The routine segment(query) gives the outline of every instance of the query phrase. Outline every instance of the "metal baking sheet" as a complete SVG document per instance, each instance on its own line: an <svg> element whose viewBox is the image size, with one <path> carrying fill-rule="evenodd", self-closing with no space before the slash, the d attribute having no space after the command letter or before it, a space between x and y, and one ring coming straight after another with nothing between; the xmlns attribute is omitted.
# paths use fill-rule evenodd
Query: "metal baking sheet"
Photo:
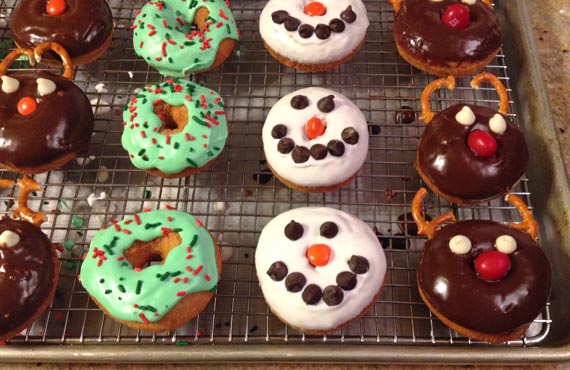
<svg viewBox="0 0 570 370"><path fill-rule="evenodd" d="M411 124L397 123L396 112L403 106L410 106L419 114L419 96L424 86L435 78L408 66L397 54L392 36L393 11L387 1L365 0L371 22L364 47L352 61L327 73L301 73L279 65L266 53L258 32L258 17L266 1L233 0L232 8L243 35L232 56L216 70L191 78L221 93L232 129L226 148L210 169L193 177L173 180L160 179L133 168L120 144L123 105L143 84L160 82L164 79L133 52L130 27L136 12L145 1L110 1L116 25L113 43L107 53L95 63L75 68L74 81L88 94L97 118L89 155L56 171L34 177L43 187L29 204L49 214L43 230L60 249L61 270L57 294L47 311L29 328L0 349L1 361L170 362L244 361L301 362L530 362L570 360L568 319L564 312L568 299L568 273L564 266L569 260L570 238L562 232L568 227L568 184L529 30L525 2L510 0L495 5L504 25L505 47L486 70L498 75L510 93L510 117L525 130L531 151L530 170L514 191L530 205L541 224L540 242L553 263L554 283L551 301L522 339L495 346L463 338L438 321L420 301L415 281L415 270L424 238L411 235L398 235L397 217L410 210L411 199L421 183L412 166L418 139L424 127L418 120ZM130 215L145 208L164 208L166 204L197 215L216 237L226 256L221 281L213 300L200 316L172 333L136 332L109 319L92 303L76 278L82 256L93 234L109 219ZM339 208L356 215L382 234L388 261L388 280L380 300L359 320L340 332L326 336L307 336L284 325L270 313L262 297L254 271L253 257L260 230L272 217L288 209L307 205ZM325 194L303 194L289 189L270 176L263 158L260 135L264 119L272 105L283 95L306 86L327 86L348 96L362 109L369 123L371 136L369 157L353 184L339 191ZM515 222L519 217L514 208L500 200L474 207L458 207L434 196L429 199L431 217L452 210L459 219L481 218ZM491 87L474 92L466 79L460 79L454 92L440 91L433 95L432 108L438 111L460 100L493 107L499 102ZM8 23L15 1L0 0L0 43L4 51L12 46ZM15 194L12 190L1 190L2 212L7 213ZM103 198L90 206L86 199L91 195ZM15 179L15 175L1 172L1 177Z"/></svg>

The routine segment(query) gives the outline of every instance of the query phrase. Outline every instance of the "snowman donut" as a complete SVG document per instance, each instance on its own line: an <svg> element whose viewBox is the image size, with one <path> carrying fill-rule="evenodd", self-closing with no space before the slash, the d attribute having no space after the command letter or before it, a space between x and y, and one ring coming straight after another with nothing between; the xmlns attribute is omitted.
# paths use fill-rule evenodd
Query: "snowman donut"
<svg viewBox="0 0 570 370"><path fill-rule="evenodd" d="M369 138L366 119L357 106L344 96L331 90L315 87L310 87L288 94L276 103L267 116L262 133L263 146L268 166L276 177L282 182L293 189L305 192L321 192L337 190L349 184L363 164L368 152Z"/></svg>
<svg viewBox="0 0 570 370"><path fill-rule="evenodd" d="M365 36L369 23L365 6L361 0L290 0L286 1L276 0L269 0L262 12L260 18L260 32L266 48L270 54L282 64L301 70L313 72L331 69L353 58L363 44Z"/></svg>
<svg viewBox="0 0 570 370"><path fill-rule="evenodd" d="M386 277L386 259L381 245L374 233L364 222L352 215L339 210L328 208L309 207L290 210L279 215L270 221L263 229L256 249L255 260L257 274L264 297L271 310L281 321L298 330L313 334L323 334L335 332L359 317L378 299Z"/></svg>

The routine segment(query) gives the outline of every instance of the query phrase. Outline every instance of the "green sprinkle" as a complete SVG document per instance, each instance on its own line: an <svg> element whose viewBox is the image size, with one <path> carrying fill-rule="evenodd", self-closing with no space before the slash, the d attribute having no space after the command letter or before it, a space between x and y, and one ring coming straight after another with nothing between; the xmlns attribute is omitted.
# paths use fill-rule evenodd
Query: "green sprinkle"
<svg viewBox="0 0 570 370"><path fill-rule="evenodd" d="M37 196L37 192L35 191L33 191L31 192L32 196Z"/></svg>
<svg viewBox="0 0 570 370"><path fill-rule="evenodd" d="M179 271L176 271L174 272L169 276L174 277L175 277L181 274L183 272Z"/></svg>
<svg viewBox="0 0 570 370"><path fill-rule="evenodd" d="M176 232L180 232L184 229L180 228L175 228L171 231Z"/></svg>
<svg viewBox="0 0 570 370"><path fill-rule="evenodd" d="M145 229L155 228L161 225L161 224L162 223L158 222L153 224L147 223L145 225Z"/></svg>
<svg viewBox="0 0 570 370"><path fill-rule="evenodd" d="M143 282L142 280L138 280L136 287L135 293L138 295L140 294L141 290L141 289Z"/></svg>
<svg viewBox="0 0 570 370"><path fill-rule="evenodd" d="M75 244L75 241L71 239L67 240L65 240L62 244L62 245L66 250L71 251L73 248Z"/></svg>
<svg viewBox="0 0 570 370"><path fill-rule="evenodd" d="M161 278L160 276L160 280L163 281L167 279L170 275L170 272L166 272L164 275L163 274Z"/></svg>
<svg viewBox="0 0 570 370"><path fill-rule="evenodd" d="M145 190L144 198L146 199L150 199L151 197L151 191L149 190Z"/></svg>
<svg viewBox="0 0 570 370"><path fill-rule="evenodd" d="M107 290L106 289L104 293L106 294L108 294L112 293L112 290L108 289Z"/></svg>
<svg viewBox="0 0 570 370"><path fill-rule="evenodd" d="M193 237L193 238L190 243L190 246L193 247L196 243L198 239L198 235L196 233Z"/></svg>
<svg viewBox="0 0 570 370"><path fill-rule="evenodd" d="M176 346L188 346L189 344L189 342L185 341L176 341Z"/></svg>
<svg viewBox="0 0 570 370"><path fill-rule="evenodd" d="M80 216L73 215L71 221L71 226L74 228L79 228L83 227L84 223L84 222L83 218L79 217Z"/></svg>
<svg viewBox="0 0 570 370"><path fill-rule="evenodd" d="M126 291L125 287L121 284L120 285L119 283L118 288L122 293L125 293Z"/></svg>
<svg viewBox="0 0 570 370"><path fill-rule="evenodd" d="M146 151L146 150L147 149L143 148L138 152L138 156L142 156Z"/></svg>
<svg viewBox="0 0 570 370"><path fill-rule="evenodd" d="M192 166L196 168L200 167L193 161L189 158L186 158L186 161Z"/></svg>
<svg viewBox="0 0 570 370"><path fill-rule="evenodd" d="M174 149L179 149L180 145L178 142L175 142L174 145Z"/></svg>
<svg viewBox="0 0 570 370"><path fill-rule="evenodd" d="M99 281L101 284L105 282L105 279L101 278Z"/></svg>
<svg viewBox="0 0 570 370"><path fill-rule="evenodd" d="M114 255L113 251L111 249L108 245L103 245L103 247L108 254L110 255Z"/></svg>

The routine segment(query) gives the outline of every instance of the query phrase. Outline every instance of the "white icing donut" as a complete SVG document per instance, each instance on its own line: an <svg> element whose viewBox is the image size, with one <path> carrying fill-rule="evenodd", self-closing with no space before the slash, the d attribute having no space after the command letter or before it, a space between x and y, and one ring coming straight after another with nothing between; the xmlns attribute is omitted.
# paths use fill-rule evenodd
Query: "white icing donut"
<svg viewBox="0 0 570 370"><path fill-rule="evenodd" d="M263 40L270 48L279 54L291 60L306 64L324 64L340 60L353 53L363 41L369 23L365 7L361 0L318 0L326 9L326 13L321 16L312 16L305 14L304 8L308 1L304 0L270 0L264 8L260 17L260 32ZM303 38L299 32L299 28L292 31L287 30L284 23L275 23L272 17L273 12L286 11L290 17L293 17L300 21L299 27L303 25L309 25L315 28L320 24L328 26L333 19L341 20L344 24L344 29L340 32L331 32L327 38L322 39L313 33L309 38ZM357 18L351 23L342 19L341 15L350 5Z"/></svg>
<svg viewBox="0 0 570 370"><path fill-rule="evenodd" d="M347 98L339 93L323 88L311 87L296 91L287 95L278 101L269 112L262 131L262 137L265 155L268 162L276 173L285 180L303 187L324 187L339 184L353 176L363 164L368 153L369 137L366 120L360 109ZM307 161L296 163L293 158L293 151L284 154L278 150L279 142L285 138L293 140L294 145L310 149L317 144L327 146L333 141L340 141L345 150L341 156L335 156L329 151L323 159L316 159L310 155ZM320 119L326 126L325 133L311 140L305 132L305 124L314 117ZM333 94L334 110L324 114L317 106L320 100ZM302 109L294 109L291 104L292 99L297 96L305 96L308 100L308 106ZM343 130L353 128L358 137L356 144L351 144L343 140ZM286 135L282 138L275 138L272 132L277 125L286 125Z"/></svg>
<svg viewBox="0 0 570 370"><path fill-rule="evenodd" d="M373 231L361 220L352 215L336 209L311 207L289 210L272 219L263 229L256 249L255 260L257 274L264 297L273 312L293 327L307 331L332 331L358 316L373 300L382 287L386 272L386 259L381 245ZM309 305L303 298L308 285L314 284L324 291L326 287L332 286L338 288L337 277L341 273L356 276L356 285L351 289L342 289L342 302L331 305L325 301L325 296ZM330 249L330 257L325 265L317 267L310 263L306 252L315 244L326 244ZM292 273L301 273L307 279L299 292L292 292L287 289L286 282ZM293 220L302 226L302 235L295 241L285 235L285 228ZM349 262L354 255L367 260L368 268L366 272L353 270ZM271 270L272 265L277 262L282 262L287 268L287 275ZM336 234L328 228L329 233L321 231L321 226L332 221L337 227ZM267 271L272 272L276 280L271 277Z"/></svg>

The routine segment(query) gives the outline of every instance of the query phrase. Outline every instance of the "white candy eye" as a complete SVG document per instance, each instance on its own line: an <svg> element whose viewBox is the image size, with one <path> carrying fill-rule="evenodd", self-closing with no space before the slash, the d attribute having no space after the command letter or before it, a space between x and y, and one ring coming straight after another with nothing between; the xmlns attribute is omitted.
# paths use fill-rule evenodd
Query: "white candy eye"
<svg viewBox="0 0 570 370"><path fill-rule="evenodd" d="M452 252L456 254L464 254L468 253L471 249L472 248L472 244L471 242L466 236L462 235L455 235L449 242L449 247Z"/></svg>
<svg viewBox="0 0 570 370"><path fill-rule="evenodd" d="M501 115L497 113L489 120L489 126L492 131L498 134L502 134L506 131L507 127L506 121L505 120L502 115Z"/></svg>
<svg viewBox="0 0 570 370"><path fill-rule="evenodd" d="M10 94L18 90L20 84L19 81L11 77L7 76L3 76L1 77L2 83L2 91L5 93Z"/></svg>
<svg viewBox="0 0 570 370"><path fill-rule="evenodd" d="M43 78L39 78L36 80L37 84L38 93L42 96L48 95L52 93L56 90L56 84L52 81L48 79Z"/></svg>
<svg viewBox="0 0 570 370"><path fill-rule="evenodd" d="M20 236L16 233L10 230L4 230L0 235L0 247L6 247L10 248L13 247L18 244L20 240Z"/></svg>
<svg viewBox="0 0 570 370"><path fill-rule="evenodd" d="M462 2L468 5L473 5L475 4L477 0L462 0Z"/></svg>
<svg viewBox="0 0 570 370"><path fill-rule="evenodd" d="M468 106L464 106L455 116L456 121L461 124L467 126L472 125L475 121L475 116L473 112Z"/></svg>
<svg viewBox="0 0 570 370"><path fill-rule="evenodd" d="M514 252L516 250L517 246L516 240L511 236L509 235L501 235L496 239L495 243L495 247L498 251L506 254L510 254Z"/></svg>

